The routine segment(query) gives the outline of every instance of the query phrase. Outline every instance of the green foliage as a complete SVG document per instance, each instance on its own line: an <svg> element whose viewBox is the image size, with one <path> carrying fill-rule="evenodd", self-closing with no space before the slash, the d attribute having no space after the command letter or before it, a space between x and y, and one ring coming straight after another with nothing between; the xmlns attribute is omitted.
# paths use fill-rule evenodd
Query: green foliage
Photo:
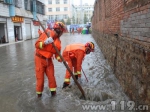
<svg viewBox="0 0 150 112"><path fill-rule="evenodd" d="M66 25L70 25L71 23L71 19L68 17L66 24Z"/></svg>
<svg viewBox="0 0 150 112"><path fill-rule="evenodd" d="M85 13L84 16L84 23L85 25L88 21L88 19Z"/></svg>
<svg viewBox="0 0 150 112"><path fill-rule="evenodd" d="M72 20L73 24L75 24L75 17L73 15Z"/></svg>
<svg viewBox="0 0 150 112"><path fill-rule="evenodd" d="M61 22L65 24L64 18L63 20L62 18Z"/></svg>
<svg viewBox="0 0 150 112"><path fill-rule="evenodd" d="M93 33L92 32L92 28L90 26L89 30L89 34Z"/></svg>
<svg viewBox="0 0 150 112"><path fill-rule="evenodd" d="M77 17L76 22L78 24L79 24L78 19Z"/></svg>

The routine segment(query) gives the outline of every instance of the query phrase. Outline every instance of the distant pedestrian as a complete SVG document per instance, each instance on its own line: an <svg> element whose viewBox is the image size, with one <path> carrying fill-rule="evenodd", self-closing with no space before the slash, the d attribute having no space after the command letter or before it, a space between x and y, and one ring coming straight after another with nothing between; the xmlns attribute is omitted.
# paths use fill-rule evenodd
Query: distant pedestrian
<svg viewBox="0 0 150 112"><path fill-rule="evenodd" d="M3 44L4 43L6 42L5 37L5 35L4 35L1 40Z"/></svg>
<svg viewBox="0 0 150 112"><path fill-rule="evenodd" d="M74 28L72 28L72 34L74 34Z"/></svg>
<svg viewBox="0 0 150 112"><path fill-rule="evenodd" d="M87 34L89 34L89 30L90 26L88 24L87 29Z"/></svg>
<svg viewBox="0 0 150 112"><path fill-rule="evenodd" d="M72 30L70 26L70 35L72 32Z"/></svg>
<svg viewBox="0 0 150 112"><path fill-rule="evenodd" d="M16 34L15 38L15 42L19 41L18 40L18 34Z"/></svg>
<svg viewBox="0 0 150 112"><path fill-rule="evenodd" d="M79 35L80 33L80 28L78 26L77 31Z"/></svg>

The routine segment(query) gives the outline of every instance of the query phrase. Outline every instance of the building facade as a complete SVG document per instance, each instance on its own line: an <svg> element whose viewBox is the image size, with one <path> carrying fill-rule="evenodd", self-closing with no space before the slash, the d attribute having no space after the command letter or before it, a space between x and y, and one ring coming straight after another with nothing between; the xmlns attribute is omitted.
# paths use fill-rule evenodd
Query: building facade
<svg viewBox="0 0 150 112"><path fill-rule="evenodd" d="M63 20L61 19L67 20L68 16L70 19L72 16L71 10L72 6L71 8L72 0L47 0L46 3L46 14L48 19L51 20Z"/></svg>
<svg viewBox="0 0 150 112"><path fill-rule="evenodd" d="M1 9L0 16L0 43L7 43L14 42L18 40L24 40L36 38L38 37L38 30L40 27L38 22L36 16L38 16L42 22L42 23L46 28L46 18L44 18L45 12L45 1L41 0L0 0L0 11Z"/></svg>
<svg viewBox="0 0 150 112"><path fill-rule="evenodd" d="M84 16L86 16L88 20L88 22L91 22L91 18L93 14L94 8L93 7L95 6L91 5L86 4L82 5L77 5L79 6L75 5L76 11L76 16L77 24L84 24Z"/></svg>
<svg viewBox="0 0 150 112"><path fill-rule="evenodd" d="M71 20L71 24L83 24L84 22L84 15L86 15L89 22L91 21L91 18L93 14L93 5L84 4L83 6L81 2L81 4L77 6L78 5L73 5L73 0L47 0L46 3L46 11L47 19L50 20L54 21L59 20L60 22L63 18L64 22L65 20L66 22L69 17Z"/></svg>

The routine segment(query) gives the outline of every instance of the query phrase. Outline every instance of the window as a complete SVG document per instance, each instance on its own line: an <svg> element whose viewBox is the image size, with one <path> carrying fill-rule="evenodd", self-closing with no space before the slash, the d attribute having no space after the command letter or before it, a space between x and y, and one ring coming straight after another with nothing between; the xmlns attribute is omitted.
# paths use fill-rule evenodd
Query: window
<svg viewBox="0 0 150 112"><path fill-rule="evenodd" d="M58 0L56 0L56 4L60 4L60 1Z"/></svg>
<svg viewBox="0 0 150 112"><path fill-rule="evenodd" d="M63 15L63 19L67 19L69 17L67 15Z"/></svg>
<svg viewBox="0 0 150 112"><path fill-rule="evenodd" d="M29 0L25 0L24 2L25 10L30 10L30 4Z"/></svg>
<svg viewBox="0 0 150 112"><path fill-rule="evenodd" d="M64 7L64 11L68 11L68 8L66 7Z"/></svg>
<svg viewBox="0 0 150 112"><path fill-rule="evenodd" d="M48 4L52 4L52 0L48 0Z"/></svg>
<svg viewBox="0 0 150 112"><path fill-rule="evenodd" d="M57 20L59 20L59 15L56 15L55 18Z"/></svg>
<svg viewBox="0 0 150 112"><path fill-rule="evenodd" d="M20 0L14 0L15 6L20 8L21 6L22 8L22 1Z"/></svg>
<svg viewBox="0 0 150 112"><path fill-rule="evenodd" d="M67 4L67 0L64 0L64 4Z"/></svg>
<svg viewBox="0 0 150 112"><path fill-rule="evenodd" d="M60 8L58 7L57 6L56 11L60 11Z"/></svg>
<svg viewBox="0 0 150 112"><path fill-rule="evenodd" d="M36 11L37 13L45 15L43 14L45 14L45 10L44 5L41 4L41 2L37 2L36 5L37 10Z"/></svg>
<svg viewBox="0 0 150 112"><path fill-rule="evenodd" d="M52 20L54 20L54 16L53 15L49 15L49 19Z"/></svg>
<svg viewBox="0 0 150 112"><path fill-rule="evenodd" d="M52 12L52 8L48 8L48 11L51 12Z"/></svg>

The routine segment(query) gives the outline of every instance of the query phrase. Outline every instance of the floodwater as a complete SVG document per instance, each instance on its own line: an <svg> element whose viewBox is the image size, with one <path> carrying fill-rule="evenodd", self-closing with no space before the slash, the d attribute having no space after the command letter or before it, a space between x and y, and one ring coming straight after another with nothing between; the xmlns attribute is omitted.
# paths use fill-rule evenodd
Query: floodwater
<svg viewBox="0 0 150 112"><path fill-rule="evenodd" d="M89 41L93 41L96 47L95 52L90 54L86 56L83 62L82 67L88 80L88 83L85 77L82 72L82 82L80 83L84 91L86 96L86 100L82 99L82 94L72 80L72 84L71 88L68 88L64 90L61 89L64 80L65 72L65 66L61 63L54 60L55 70L55 75L57 83L57 95L52 98L47 85L47 79L45 76L45 82L43 94L42 98L37 98L35 88L35 84L34 59L34 44L36 39L26 41L14 44L0 47L1 56L0 54L0 112L127 112L125 106L120 102L124 102L128 101L128 97L124 93L112 71L104 58L102 53L91 35L84 35L78 34L72 35L68 34L64 34L61 38L62 42L62 50L67 44L76 43L85 43Z"/></svg>

